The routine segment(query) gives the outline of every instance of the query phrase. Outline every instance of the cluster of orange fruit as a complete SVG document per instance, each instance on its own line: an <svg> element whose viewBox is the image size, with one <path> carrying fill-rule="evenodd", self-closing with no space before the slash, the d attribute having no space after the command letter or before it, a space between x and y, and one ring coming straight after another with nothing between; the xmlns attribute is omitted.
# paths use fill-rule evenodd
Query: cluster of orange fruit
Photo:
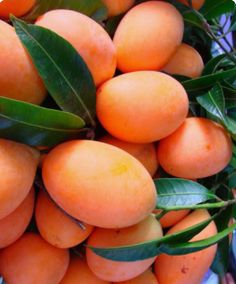
<svg viewBox="0 0 236 284"><path fill-rule="evenodd" d="M42 161L42 176L47 192L41 189L37 195L34 209L35 193L32 187L40 160L40 153L29 146L4 139L0 139L0 250L0 273L8 284L33 284L42 283L47 284L100 283L199 284L214 258L216 246L185 256L174 256L162 255L141 261L129 262L116 262L98 256L91 249L86 248L85 256L69 255L69 250L85 241L88 245L103 248L134 244L162 237L162 228L172 227L166 234L177 232L209 218L207 210L170 212L157 222L154 212L158 198L153 180L159 165L170 175L187 179L196 179L211 176L225 168L231 159L232 149L230 137L223 127L208 119L197 117L188 117L189 103L187 94L181 83L165 73L182 75L193 78L200 76L204 66L200 54L192 47L182 42L184 26L182 16L175 7L164 1L148 1L131 7L135 1L104 1L111 17L129 9L118 26L113 41L102 27L92 19L76 11L64 10L53 10L39 17L35 24L50 29L71 43L81 55L90 70L97 88L96 110L98 119L108 134L97 141L77 140L66 142L53 148ZM46 90L30 58L10 24L0 20L0 77L1 95L39 105L45 97ZM217 230L214 221L192 240L199 240L216 234ZM35 1L19 1L29 6L15 5L18 9L10 11L20 16L33 6ZM0 17L7 18L11 7L4 0L0 5ZM38 233L26 232L34 211ZM194 8L199 9L204 1L193 1ZM123 74L113 78L117 67ZM83 221L83 230L75 219ZM150 267L155 263L153 271Z"/></svg>

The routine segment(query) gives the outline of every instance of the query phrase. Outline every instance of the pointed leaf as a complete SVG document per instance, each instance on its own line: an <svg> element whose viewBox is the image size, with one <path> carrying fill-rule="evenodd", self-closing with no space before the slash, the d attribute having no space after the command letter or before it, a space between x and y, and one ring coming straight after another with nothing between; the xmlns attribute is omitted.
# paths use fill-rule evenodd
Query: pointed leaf
<svg viewBox="0 0 236 284"><path fill-rule="evenodd" d="M11 18L18 36L30 54L37 69L51 95L58 105L65 111L71 112L83 118L87 124L94 126L95 124L95 95L96 89L91 75L86 65L81 57L70 43L69 43L55 33L47 29L26 23L12 16Z"/></svg>
<svg viewBox="0 0 236 284"><path fill-rule="evenodd" d="M81 118L70 113L46 108L23 102L3 97L0 97L0 137L9 139L34 146L45 146L50 147L67 140L78 138L81 136L81 132L86 130L81 129L85 124Z"/></svg>

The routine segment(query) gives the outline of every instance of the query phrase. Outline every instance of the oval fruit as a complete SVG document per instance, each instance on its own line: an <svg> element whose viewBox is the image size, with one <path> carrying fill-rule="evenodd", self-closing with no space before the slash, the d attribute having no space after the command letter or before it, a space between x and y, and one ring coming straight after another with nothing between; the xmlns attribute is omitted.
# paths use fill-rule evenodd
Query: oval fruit
<svg viewBox="0 0 236 284"><path fill-rule="evenodd" d="M182 40L184 27L183 19L181 15L175 7L169 3L158 1L149 1L140 4L132 8L122 19L115 33L113 42L117 50L117 66L123 73L142 70L160 70L168 61Z"/></svg>
<svg viewBox="0 0 236 284"><path fill-rule="evenodd" d="M139 143L148 143L156 141L169 135L177 129L183 122L187 116L189 103L187 95L181 84L176 80L168 75L160 72L148 71L140 71L121 75L109 80L100 87L97 92L97 104L96 106L98 119L106 130L112 135L117 138L128 142Z"/></svg>
<svg viewBox="0 0 236 284"><path fill-rule="evenodd" d="M33 214L34 204L34 189L32 189L25 199L14 211L4 218L0 220L0 249L1 249L10 245L16 241L18 239L19 239L26 229L29 224Z"/></svg>
<svg viewBox="0 0 236 284"><path fill-rule="evenodd" d="M47 28L55 32L73 45L73 46L82 57L90 70L93 76L96 86L113 77L116 67L116 55L115 48L109 36L106 32L100 25L90 18L76 11L60 9L62 10L56 10L50 11L41 16L36 22L37 25Z"/></svg>
<svg viewBox="0 0 236 284"><path fill-rule="evenodd" d="M158 148L158 159L161 165L166 172L174 176L191 179L208 177L217 173L224 169L230 161L232 154L232 145L230 137L224 128L220 125L208 119L196 117L186 118L184 123L173 133L169 136L160 141Z"/></svg>
<svg viewBox="0 0 236 284"><path fill-rule="evenodd" d="M4 18L6 19L8 18L10 14L12 14L18 17L22 16L31 10L35 4L36 0L2 0L0 3L0 18Z"/></svg>
<svg viewBox="0 0 236 284"><path fill-rule="evenodd" d="M44 99L46 95L46 91L41 79L38 74L34 66L32 61L17 36L15 31L13 27L3 21L0 20L0 56L1 68L0 77L1 95L9 98L27 102L35 104L40 104Z"/></svg>
<svg viewBox="0 0 236 284"><path fill-rule="evenodd" d="M205 1L206 0L192 0L192 4L194 9L199 10L200 10L200 8L204 5ZM180 2L184 4L185 5L189 6L189 4L188 0L177 0Z"/></svg>
<svg viewBox="0 0 236 284"><path fill-rule="evenodd" d="M182 43L177 49L173 56L172 56L168 62L162 69L162 71L164 71L170 74L173 74L185 76L191 78L196 78L200 76L203 70L204 66L204 64L201 56L196 49L186 44Z"/></svg>
<svg viewBox="0 0 236 284"><path fill-rule="evenodd" d="M34 233L26 233L18 240L15 243L1 251L0 256L0 273L4 278L7 283L14 284L24 283L25 284L58 284L63 277L67 269L69 262L69 251L57 248L56 248L44 241L41 237Z"/></svg>
<svg viewBox="0 0 236 284"><path fill-rule="evenodd" d="M176 211L171 211L167 213L161 218L160 218L159 222L161 223L162 228L166 228L170 227L174 225L180 221L189 214L190 210L180 210ZM156 214L160 214L162 210L157 209L159 210L154 210L155 215Z"/></svg>
<svg viewBox="0 0 236 284"><path fill-rule="evenodd" d="M106 229L100 228L96 229L90 236L87 243L88 246L105 248L108 247L114 247L119 246L132 245L158 238L162 238L162 231L161 227L159 223L156 219L154 215L150 215L141 222L135 225L128 228L117 230ZM151 258L139 261L130 262L126 262L114 261L103 258L94 253L91 249L87 247L86 250L86 255L88 264L93 273L98 277L104 280L114 282L126 281L130 279L134 278L140 275L150 267L155 260L156 256Z"/></svg>
<svg viewBox="0 0 236 284"><path fill-rule="evenodd" d="M155 271L159 284L200 284L205 274L208 270L214 258L217 248L217 244L206 249L202 250L198 252L180 256L173 256L162 254L157 257L155 264ZM197 210L192 213L186 217L176 225L169 230L167 234L172 234L188 228L204 221L210 218L210 214L205 210ZM217 229L215 223L211 222L208 226L192 239L191 241L196 241L205 239L217 234Z"/></svg>
<svg viewBox="0 0 236 284"><path fill-rule="evenodd" d="M136 0L115 0L117 1L111 0L102 0L106 7L107 7L108 11L108 17L112 17L116 16L125 12L129 9L131 8L135 1Z"/></svg>
<svg viewBox="0 0 236 284"><path fill-rule="evenodd" d="M144 272L144 273L137 277L133 279L121 282L118 283L120 284L158 284L157 279L155 275L152 271L153 270L149 269L148 270Z"/></svg>
<svg viewBox="0 0 236 284"><path fill-rule="evenodd" d="M37 167L39 160L39 155L38 151L28 146L8 140L0 139L0 170L1 174L0 179L0 220L4 218L14 211L23 201L29 193L33 183L35 176Z"/></svg>
<svg viewBox="0 0 236 284"><path fill-rule="evenodd" d="M109 135L106 135L99 139L99 141L115 146L127 152L133 156L143 164L143 165L148 171L151 176L153 176L156 172L158 168L158 164L156 152L155 147L153 143L143 144L138 144L126 142L115 138Z"/></svg>
<svg viewBox="0 0 236 284"><path fill-rule="evenodd" d="M156 202L156 192L154 184L151 177L141 163L129 154L118 148L101 142L84 140L76 140L61 144L52 150L47 156L43 164L43 179L46 187L49 193L56 203L68 213L77 219L89 224L100 227L109 228L118 228L127 227L137 223L144 219L154 209Z"/></svg>
<svg viewBox="0 0 236 284"><path fill-rule="evenodd" d="M37 197L35 216L38 230L43 238L52 245L59 248L68 248L73 247L81 243L89 236L93 229L91 225L84 224L83 230L76 221L66 215L51 199L45 191L41 190L40 191Z"/></svg>
<svg viewBox="0 0 236 284"><path fill-rule="evenodd" d="M60 284L77 284L79 283L84 284L108 284L111 283L100 279L95 276L89 268L85 260L77 256L73 256L71 259L68 269Z"/></svg>

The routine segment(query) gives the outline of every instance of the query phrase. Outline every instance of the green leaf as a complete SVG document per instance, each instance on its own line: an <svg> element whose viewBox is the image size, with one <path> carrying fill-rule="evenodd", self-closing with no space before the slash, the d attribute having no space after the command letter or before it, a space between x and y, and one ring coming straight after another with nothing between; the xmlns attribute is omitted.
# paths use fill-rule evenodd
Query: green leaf
<svg viewBox="0 0 236 284"><path fill-rule="evenodd" d="M204 30L202 23L202 22L199 18L195 13L191 11L186 11L188 12L183 13L183 17L185 22L185 24L190 25L192 25L196 27Z"/></svg>
<svg viewBox="0 0 236 284"><path fill-rule="evenodd" d="M177 210L181 209L204 202L210 199L215 199L217 195L215 195L206 188L200 184L194 181L176 178L162 178L154 180L154 182L158 193L157 208L165 210Z"/></svg>
<svg viewBox="0 0 236 284"><path fill-rule="evenodd" d="M223 80L229 79L236 76L236 67L225 71L218 72L210 75L203 76L199 78L189 80L182 82L183 85L187 92L194 92L194 95L197 96L199 91L207 89L213 86L218 82L225 81Z"/></svg>
<svg viewBox="0 0 236 284"><path fill-rule="evenodd" d="M226 109L236 108L236 88L232 88L226 87L223 85L223 90L225 98Z"/></svg>
<svg viewBox="0 0 236 284"><path fill-rule="evenodd" d="M64 141L78 138L82 135L80 133L86 130L81 129L85 124L83 120L79 117L70 113L46 108L27 103L3 97L0 97L0 137L9 139L34 146L43 146L52 147Z"/></svg>
<svg viewBox="0 0 236 284"><path fill-rule="evenodd" d="M167 235L161 238L150 241L129 246L125 246L108 248L101 248L88 246L91 250L100 256L114 261L125 261L129 262L147 259L159 255L166 245L167 246L170 244L177 244L182 242L186 242L192 239L196 235L202 231L217 215L215 215L210 218L198 224L176 233L169 235Z"/></svg>
<svg viewBox="0 0 236 284"><path fill-rule="evenodd" d="M231 0L206 0L206 1L203 7L200 11L204 16L207 20L210 20L218 17L228 12L229 12L233 11L235 3Z"/></svg>
<svg viewBox="0 0 236 284"><path fill-rule="evenodd" d="M219 55L215 57L214 57L209 61L207 63L204 68L203 73L202 71L202 76L211 75L209 74L215 73L217 69L221 63L226 57L228 55L224 54L220 54L222 55Z"/></svg>
<svg viewBox="0 0 236 284"><path fill-rule="evenodd" d="M183 255L188 254L202 250L216 244L222 240L226 237L236 229L236 223L224 230L213 236L206 239L194 242L190 242L175 244L169 244L164 247L162 251L164 253L171 255Z"/></svg>
<svg viewBox="0 0 236 284"><path fill-rule="evenodd" d="M107 18L107 10L102 0L37 0L36 4L29 14L27 14L24 18L24 20L29 21L33 21L46 12L50 10L59 9L68 9L77 11L82 13L95 19L96 20L101 21Z"/></svg>
<svg viewBox="0 0 236 284"><path fill-rule="evenodd" d="M73 47L66 41L55 33L47 29L26 23L11 16L11 18L18 36L30 54L37 69L51 95L61 109L78 115L84 119L88 125L95 126L95 97L96 89L91 75L86 65L81 57Z"/></svg>
<svg viewBox="0 0 236 284"><path fill-rule="evenodd" d="M220 85L218 84L216 84L208 93L202 96L197 97L196 99L199 104L211 114L218 118L225 124L228 122L226 122L225 111L225 101L223 91Z"/></svg>

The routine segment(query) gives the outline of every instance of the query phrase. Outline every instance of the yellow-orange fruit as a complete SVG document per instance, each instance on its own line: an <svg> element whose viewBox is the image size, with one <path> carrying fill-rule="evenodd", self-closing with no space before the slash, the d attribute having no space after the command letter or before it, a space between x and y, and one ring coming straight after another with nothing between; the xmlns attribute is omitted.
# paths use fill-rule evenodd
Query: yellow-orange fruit
<svg viewBox="0 0 236 284"><path fill-rule="evenodd" d="M216 174L225 168L231 159L232 153L232 144L229 135L223 127L216 123L208 119L196 117L186 118L184 123L173 133L169 136L160 141L158 148L158 160L165 171L174 176L190 179L207 177Z"/></svg>
<svg viewBox="0 0 236 284"><path fill-rule="evenodd" d="M45 88L30 58L25 49L21 43L15 32L13 27L3 21L0 20L0 55L1 69L0 76L1 96L23 101L35 104L40 104L43 100L45 98L46 92Z"/></svg>
<svg viewBox="0 0 236 284"><path fill-rule="evenodd" d="M15 210L23 201L29 193L33 183L39 159L39 153L32 148L25 145L8 140L0 139L0 173L1 171L0 180L0 220L7 216Z"/></svg>
<svg viewBox="0 0 236 284"><path fill-rule="evenodd" d="M208 248L198 252L180 256L172 256L163 254L157 257L155 264L155 271L159 284L197 284L201 283L202 279L209 268L214 258L217 248L217 244ZM180 231L195 225L202 222L210 217L209 213L205 210L197 210L186 217L176 225L169 230L167 234L172 234ZM192 239L191 241L196 241L208 238L216 234L217 232L216 226L214 222L211 222L208 226Z"/></svg>
<svg viewBox="0 0 236 284"><path fill-rule="evenodd" d="M77 219L89 224L105 228L118 228L127 227L137 223L145 218L154 209L156 202L156 192L154 184L151 177L142 164L129 154L118 148L101 142L84 140L76 140L61 144L52 150L46 158L43 164L43 179L46 187L49 193L56 203L68 213Z"/></svg>
<svg viewBox="0 0 236 284"><path fill-rule="evenodd" d="M8 18L10 14L12 14L18 17L22 16L28 12L32 9L36 1L37 0L4 0L0 1L0 18L8 19L6 18Z"/></svg>
<svg viewBox="0 0 236 284"><path fill-rule="evenodd" d="M136 0L115 0L117 1L111 0L102 0L106 7L107 7L108 11L108 17L112 17L121 14L125 12L132 7L135 1Z"/></svg>
<svg viewBox="0 0 236 284"><path fill-rule="evenodd" d="M111 283L97 278L92 272L89 268L85 260L77 256L73 256L71 259L68 269L60 284L79 284L77 283L86 284L106 284Z"/></svg>
<svg viewBox="0 0 236 284"><path fill-rule="evenodd" d="M196 49L186 44L182 43L177 49L173 56L172 56L168 62L162 69L162 71L164 71L170 74L174 74L186 76L192 78L196 78L200 76L203 70L204 66L204 64L201 56Z"/></svg>
<svg viewBox="0 0 236 284"><path fill-rule="evenodd" d="M32 189L25 199L14 211L4 218L0 220L0 249L1 249L12 244L13 243L18 239L19 239L26 229L29 224L33 214L34 204L34 189Z"/></svg>
<svg viewBox="0 0 236 284"><path fill-rule="evenodd" d="M204 5L205 1L206 0L192 0L192 5L194 9L198 10ZM180 2L188 6L189 6L188 0L177 0Z"/></svg>
<svg viewBox="0 0 236 284"><path fill-rule="evenodd" d="M174 225L184 218L186 216L189 214L190 210L180 210L178 211L171 211L164 215L159 221L160 222L162 227L165 228L170 227ZM157 214L161 213L161 210L154 210L155 214Z"/></svg>
<svg viewBox="0 0 236 284"><path fill-rule="evenodd" d="M153 143L143 144L138 144L126 142L118 139L109 135L106 135L99 139L99 141L115 146L127 152L133 156L141 162L148 171L151 176L153 176L156 172L158 168L158 164L156 152L155 147Z"/></svg>
<svg viewBox="0 0 236 284"><path fill-rule="evenodd" d="M69 251L54 247L46 242L41 237L34 233L26 233L18 240L15 243L1 251L0 256L0 273L8 284L17 284L21 283L28 284L58 284L63 277L67 269L69 262Z"/></svg>
<svg viewBox="0 0 236 284"><path fill-rule="evenodd" d="M91 225L84 224L84 230L74 221L63 212L50 198L47 193L42 190L38 194L35 212L35 216L38 229L41 235L45 240L51 244L56 247L63 248L69 248L77 245L81 243L89 236L93 229Z"/></svg>
<svg viewBox="0 0 236 284"><path fill-rule="evenodd" d="M96 85L99 85L105 81L113 77L116 67L116 55L115 48L109 36L106 32L100 25L90 18L78 12L70 10L54 10L48 12L39 18L36 23L38 25L49 29L55 32L65 39L70 42L82 57L90 70L93 76Z"/></svg>
<svg viewBox="0 0 236 284"><path fill-rule="evenodd" d="M117 66L124 73L132 71L145 70L160 70L168 61L177 48L181 43L183 35L184 26L182 16L174 6L168 3L159 1L149 1L140 4L132 8L124 17L121 21L115 33L113 42L117 50Z"/></svg>
<svg viewBox="0 0 236 284"><path fill-rule="evenodd" d="M158 284L157 279L155 275L151 270L152 269L148 269L148 270L144 272L144 273L137 277L133 279L121 282L118 283L120 284Z"/></svg>
<svg viewBox="0 0 236 284"><path fill-rule="evenodd" d="M148 71L139 71L118 76L108 81L101 86L97 93L97 115L102 125L109 133L115 137L128 142L139 143L148 143L153 142L169 135L179 127L187 116L189 103L187 95L181 84L176 80L168 75L160 72Z"/></svg>
<svg viewBox="0 0 236 284"><path fill-rule="evenodd" d="M156 219L154 215L150 215L141 222L135 225L128 228L118 230L104 229L100 228L95 230L90 236L87 243L89 246L106 248L107 247L112 247L130 245L136 244L154 239L161 238L162 236L162 231L161 227L159 223ZM127 262L114 261L103 258L94 253L90 248L86 248L86 255L88 264L93 273L98 277L105 280L113 282L125 281L136 277L140 275L151 266L154 261L156 257L149 258L141 261Z"/></svg>

